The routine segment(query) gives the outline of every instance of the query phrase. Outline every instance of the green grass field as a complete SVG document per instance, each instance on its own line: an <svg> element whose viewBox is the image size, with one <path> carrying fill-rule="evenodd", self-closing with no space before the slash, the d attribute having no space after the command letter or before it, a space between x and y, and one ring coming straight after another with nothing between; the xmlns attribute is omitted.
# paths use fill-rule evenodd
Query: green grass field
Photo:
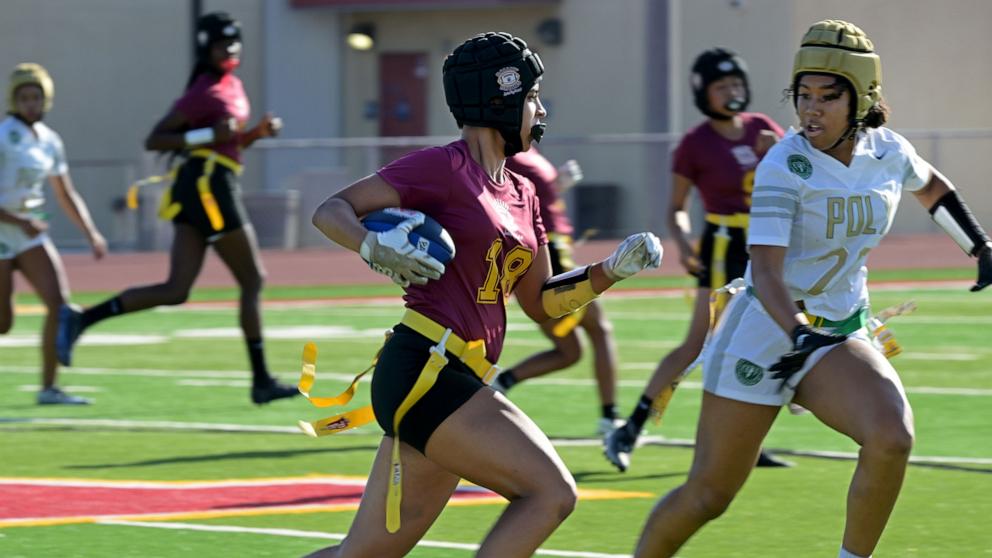
<svg viewBox="0 0 992 558"><path fill-rule="evenodd" d="M33 402L38 379L37 335L42 317L30 311L18 316L14 330L0 342L0 479L78 479L148 481L188 481L366 474L381 433L373 424L350 434L312 440L293 430L297 420L327 416L301 398L256 408L248 400L247 358L237 327L237 309L191 304L183 308L151 311L104 322L86 334L75 353L75 368L62 371L61 384L97 400L91 407L38 407ZM892 327L906 352L895 359L915 410L918 442L903 492L876 557L992 557L992 352L987 333L992 316L992 293L971 294L962 289L875 290L872 297L876 310L913 298L920 307L914 314L893 320ZM846 489L855 464L851 459L819 457L816 452L854 453L857 446L809 416L780 415L766 446L792 451L797 468L756 471L727 514L695 536L679 555L686 557L764 556L775 557L836 556L843 526ZM565 556L629 556L654 500L684 480L692 457L691 448L650 444L636 451L631 471L619 475L604 459L593 435L599 408L587 358L575 367L517 387L510 395L553 439L581 488L652 493L650 498L585 500L543 546ZM119 523L91 522L5 527L0 516L0 556L161 556L297 556L334 542L325 535L346 533L354 511L267 513ZM346 386L344 378L364 368L381 342L381 332L395 323L401 312L399 297L391 304L279 304L280 300L399 294L391 285L362 287L268 288L265 323L270 366L291 383L297 380L303 343L314 339L320 348L316 393L329 396ZM607 297L603 300L615 327L621 359L620 407L626 415L658 359L681 340L690 308L685 297ZM411 557L467 557L501 511L502 504L448 507ZM674 441L693 439L700 398L698 371L674 398L663 428L647 428ZM515 306L502 363L507 365L548 344ZM968 279L970 269L873 274L873 279ZM686 286L685 279L631 280L626 288ZM196 293L197 301L233 300L235 292L223 289ZM103 295L84 292L76 299L89 304ZM213 425L241 425L246 431L221 431ZM34 299L22 295L17 302L30 308ZM356 399L368 400L367 384ZM14 504L0 500L0 513Z"/></svg>

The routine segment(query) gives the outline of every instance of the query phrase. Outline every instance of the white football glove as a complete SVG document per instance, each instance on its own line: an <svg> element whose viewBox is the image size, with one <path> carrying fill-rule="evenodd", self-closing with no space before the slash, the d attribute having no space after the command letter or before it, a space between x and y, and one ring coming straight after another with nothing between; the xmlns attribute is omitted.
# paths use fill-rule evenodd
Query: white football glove
<svg viewBox="0 0 992 558"><path fill-rule="evenodd" d="M390 231L378 232L369 231L361 244L359 253L372 269L390 278L397 284L405 288L411 284L424 285L430 279L439 279L445 270L444 265L426 252L418 249L409 242L408 234L424 222L424 214L420 212L410 211L411 217L400 223Z"/></svg>
<svg viewBox="0 0 992 558"><path fill-rule="evenodd" d="M660 240L651 232L642 232L627 237L603 263L603 271L612 281L618 281L629 277L647 268L656 268L660 266L663 254L663 250Z"/></svg>
<svg viewBox="0 0 992 558"><path fill-rule="evenodd" d="M583 179L583 173L581 168L575 160L568 160L557 169L558 175L556 179L556 186L559 193L564 193L570 189Z"/></svg>

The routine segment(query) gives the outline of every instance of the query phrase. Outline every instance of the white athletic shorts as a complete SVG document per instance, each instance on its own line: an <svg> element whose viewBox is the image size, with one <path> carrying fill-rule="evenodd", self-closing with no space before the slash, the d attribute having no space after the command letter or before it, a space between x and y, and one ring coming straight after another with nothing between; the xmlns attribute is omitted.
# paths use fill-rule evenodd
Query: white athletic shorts
<svg viewBox="0 0 992 558"><path fill-rule="evenodd" d="M43 245L47 241L48 237L47 233L42 233L32 237L28 237L21 228L13 224L4 222L0 224L0 259L12 259L24 252L32 248Z"/></svg>
<svg viewBox="0 0 992 558"><path fill-rule="evenodd" d="M788 385L782 386L782 380L771 379L772 373L766 370L792 348L791 339L771 317L753 295L742 291L731 299L705 349L703 368L704 390L722 397L760 405L779 406L788 404L794 396L795 388L814 365L828 352L836 346L823 347L813 352L806 361L802 369L788 379ZM862 328L848 337L871 344L866 328Z"/></svg>

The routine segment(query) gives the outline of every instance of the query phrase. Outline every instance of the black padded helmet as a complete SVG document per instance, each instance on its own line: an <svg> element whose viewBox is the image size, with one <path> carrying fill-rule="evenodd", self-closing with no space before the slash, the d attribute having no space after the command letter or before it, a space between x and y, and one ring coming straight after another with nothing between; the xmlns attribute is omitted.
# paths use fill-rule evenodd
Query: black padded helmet
<svg viewBox="0 0 992 558"><path fill-rule="evenodd" d="M537 53L531 51L523 40L504 32L488 32L471 38L458 47L445 59L443 67L443 81L446 103L459 126L468 125L497 129L506 142L505 153L508 157L522 150L521 128L526 95L544 73L544 67ZM533 126L531 136L538 142L543 134L545 124Z"/></svg>
<svg viewBox="0 0 992 558"><path fill-rule="evenodd" d="M694 95L695 104L700 111L711 118L725 120L731 118L715 111L708 105L707 88L711 83L728 76L738 76L743 80L746 94L744 99L733 99L725 105L724 109L739 113L746 109L751 97L746 64L740 56L731 50L722 48L715 48L703 52L696 59L692 67L690 82Z"/></svg>
<svg viewBox="0 0 992 558"><path fill-rule="evenodd" d="M225 12L214 12L202 16L197 20L196 29L196 56L198 61L208 61L211 44L231 38L241 42L241 24Z"/></svg>

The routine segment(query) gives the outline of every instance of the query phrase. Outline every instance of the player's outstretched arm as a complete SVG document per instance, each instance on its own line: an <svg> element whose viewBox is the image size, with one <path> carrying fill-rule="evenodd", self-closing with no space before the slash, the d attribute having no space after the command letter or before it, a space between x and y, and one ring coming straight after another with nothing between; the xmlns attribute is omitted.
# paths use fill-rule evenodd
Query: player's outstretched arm
<svg viewBox="0 0 992 558"><path fill-rule="evenodd" d="M645 232L632 235L625 239L607 259L592 265L582 267L550 278L550 262L547 255L547 248L543 246L530 270L525 274L517 288L518 301L530 318L539 323L551 318L557 318L575 311L587 304L617 282L646 269L660 266L663 252L660 240L652 233Z"/></svg>

